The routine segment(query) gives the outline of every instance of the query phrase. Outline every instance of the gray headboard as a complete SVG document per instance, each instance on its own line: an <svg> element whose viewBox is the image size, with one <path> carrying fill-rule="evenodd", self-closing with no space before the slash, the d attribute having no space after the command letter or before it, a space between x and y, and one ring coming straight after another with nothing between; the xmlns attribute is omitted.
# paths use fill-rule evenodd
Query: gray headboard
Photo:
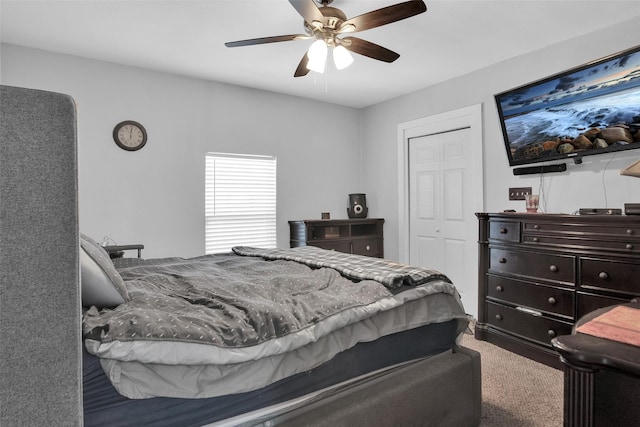
<svg viewBox="0 0 640 427"><path fill-rule="evenodd" d="M81 314L79 280L78 241L76 131L75 103L69 96L47 92L0 85L0 363L0 426L31 425L82 425L81 350Z"/></svg>

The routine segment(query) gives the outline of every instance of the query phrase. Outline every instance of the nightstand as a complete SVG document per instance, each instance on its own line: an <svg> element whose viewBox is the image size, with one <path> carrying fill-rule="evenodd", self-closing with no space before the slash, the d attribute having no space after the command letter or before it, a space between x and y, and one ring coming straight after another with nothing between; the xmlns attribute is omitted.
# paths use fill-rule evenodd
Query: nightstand
<svg viewBox="0 0 640 427"><path fill-rule="evenodd" d="M118 245L102 246L107 252L112 259L117 258L122 258L124 254L124 251L131 250L137 250L137 254L138 258L141 258L141 250L144 249L144 245L140 244L132 244L128 245Z"/></svg>
<svg viewBox="0 0 640 427"><path fill-rule="evenodd" d="M575 332L571 335L559 336L551 341L554 348L558 351L565 366L564 415L564 426L571 427L622 426L636 425L640 415L640 400L637 392L640 387L640 347ZM578 327L615 307L611 306L597 310L581 318L575 326ZM640 303L632 302L624 305L640 310Z"/></svg>

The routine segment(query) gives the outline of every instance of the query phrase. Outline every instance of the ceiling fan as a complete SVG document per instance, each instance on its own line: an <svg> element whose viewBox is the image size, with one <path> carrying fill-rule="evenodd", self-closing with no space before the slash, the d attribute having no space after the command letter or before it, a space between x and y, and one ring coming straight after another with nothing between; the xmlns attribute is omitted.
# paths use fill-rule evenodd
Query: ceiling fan
<svg viewBox="0 0 640 427"><path fill-rule="evenodd" d="M229 42L224 44L228 47L237 47L287 41L316 39L304 55L294 73L294 77L306 76L310 71L323 72L325 67L328 48L332 48L334 61L336 68L341 69L349 65L353 60L351 52L389 63L399 58L399 54L381 46L356 37L349 36L339 37L344 34L362 31L388 24L417 15L426 11L426 4L421 0L410 0L363 14L350 19L339 9L329 6L333 0L288 0L304 20L305 34L296 34L266 37Z"/></svg>

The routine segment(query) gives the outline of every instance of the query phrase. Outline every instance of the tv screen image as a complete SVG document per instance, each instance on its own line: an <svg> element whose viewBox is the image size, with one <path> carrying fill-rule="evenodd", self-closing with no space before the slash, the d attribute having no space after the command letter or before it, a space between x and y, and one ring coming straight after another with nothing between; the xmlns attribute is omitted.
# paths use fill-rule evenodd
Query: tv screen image
<svg viewBox="0 0 640 427"><path fill-rule="evenodd" d="M582 156L629 149L640 148L640 46L628 50L538 81L495 95L509 162L512 166L559 159L576 158L577 163Z"/></svg>

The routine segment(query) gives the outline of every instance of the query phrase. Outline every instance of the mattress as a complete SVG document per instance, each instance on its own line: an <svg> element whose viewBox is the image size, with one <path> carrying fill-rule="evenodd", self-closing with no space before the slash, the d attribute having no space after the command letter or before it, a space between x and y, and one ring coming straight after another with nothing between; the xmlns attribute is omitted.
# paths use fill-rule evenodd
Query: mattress
<svg viewBox="0 0 640 427"><path fill-rule="evenodd" d="M329 361L311 370L294 375L257 390L211 398L189 399L160 397L145 399L129 399L118 393L106 376L97 357L83 351L83 370L84 426L142 426L146 425L161 426L199 426L224 420L304 396L358 376L397 364L440 354L448 354L455 343L459 327L457 319L441 323L435 323L385 336L371 342L362 342L339 354Z"/></svg>

